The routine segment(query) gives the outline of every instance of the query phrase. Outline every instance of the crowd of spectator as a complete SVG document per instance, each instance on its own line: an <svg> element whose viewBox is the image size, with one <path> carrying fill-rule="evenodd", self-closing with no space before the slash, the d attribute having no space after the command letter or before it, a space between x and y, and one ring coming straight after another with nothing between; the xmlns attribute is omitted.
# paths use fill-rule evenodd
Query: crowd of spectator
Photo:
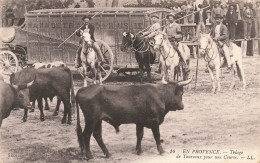
<svg viewBox="0 0 260 163"><path fill-rule="evenodd" d="M238 26L242 24L243 34L243 38L247 39L253 37L260 37L260 1L256 1L256 4L246 3L242 6L238 1L232 1L229 3L224 4L219 1L208 0L204 0L201 4L196 4L195 0L190 0L179 2L174 1L176 0L161 0L160 2L152 3L152 0L137 0L137 4L127 4L123 7L161 7L171 9L173 13L177 13L175 19L179 19L178 23L182 24L187 23L194 23L197 25L196 29L196 33L202 32L206 31L206 25L214 25L215 21L214 19L215 15L221 15L224 19L223 23L228 27L229 31L230 39L235 40L237 37L237 28L242 29ZM54 1L38 0L33 0L29 1L23 0L18 1L20 2L13 1L5 6L4 22L5 26L20 25L24 20L24 13L27 11L43 9L68 8L69 5L73 4L74 0L58 0ZM93 0L81 0L87 3L87 7L94 7L94 3ZM187 17L188 21L184 22L184 19L180 19L185 16L195 11L199 11L192 16ZM73 7L77 8L81 8L83 4L76 3ZM208 6L210 6L209 8L203 9Z"/></svg>

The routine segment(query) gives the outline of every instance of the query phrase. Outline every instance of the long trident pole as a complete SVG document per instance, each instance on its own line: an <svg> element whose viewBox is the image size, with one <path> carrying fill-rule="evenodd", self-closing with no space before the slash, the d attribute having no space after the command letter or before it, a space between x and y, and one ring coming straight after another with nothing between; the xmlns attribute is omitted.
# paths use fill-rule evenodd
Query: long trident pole
<svg viewBox="0 0 260 163"><path fill-rule="evenodd" d="M153 25L149 25L149 26L142 30L137 33L137 34L141 33L146 30ZM180 11L177 11L179 12L172 14L175 15L184 11L188 9L187 8L185 9L184 9ZM166 19L166 18L163 19L159 21L160 22Z"/></svg>
<svg viewBox="0 0 260 163"><path fill-rule="evenodd" d="M175 20L175 22L189 16L194 14L200 11L196 11L194 12L193 12L190 14L184 16L180 18ZM142 30L137 33L137 34L141 33L146 30L153 25L149 25L149 26ZM184 9L176 13L175 13L171 15L175 15L185 10L186 10L188 9ZM203 10L210 7L210 5L208 6L201 9L202 10ZM165 17L164 19L160 20L160 22L166 19ZM165 24L164 26L160 26L162 27L166 26Z"/></svg>
<svg viewBox="0 0 260 163"><path fill-rule="evenodd" d="M58 48L63 44L70 38L80 29L84 26L84 24L77 29L68 37L60 44L59 44ZM97 15L102 12L103 12L105 11L101 11L97 13L90 18L93 18Z"/></svg>

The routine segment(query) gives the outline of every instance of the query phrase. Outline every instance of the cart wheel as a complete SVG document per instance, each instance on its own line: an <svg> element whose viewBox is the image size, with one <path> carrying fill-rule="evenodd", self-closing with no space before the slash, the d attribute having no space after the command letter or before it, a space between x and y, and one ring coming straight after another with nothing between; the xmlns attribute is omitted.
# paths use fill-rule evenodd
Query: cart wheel
<svg viewBox="0 0 260 163"><path fill-rule="evenodd" d="M18 69L19 64L18 61L17 57L16 56L13 52L9 51L3 51L1 52L0 53L0 70L3 74L7 75L11 75L12 73L16 73Z"/></svg>
<svg viewBox="0 0 260 163"><path fill-rule="evenodd" d="M104 60L104 64L100 65L100 69L102 77L102 81L106 80L108 78L111 73L113 69L114 56L112 50L107 43L101 40L97 40L97 42L100 48L103 55L105 62ZM93 82L93 79L89 76L91 76L91 74L87 77L87 81L92 82ZM88 71L89 73L89 70Z"/></svg>

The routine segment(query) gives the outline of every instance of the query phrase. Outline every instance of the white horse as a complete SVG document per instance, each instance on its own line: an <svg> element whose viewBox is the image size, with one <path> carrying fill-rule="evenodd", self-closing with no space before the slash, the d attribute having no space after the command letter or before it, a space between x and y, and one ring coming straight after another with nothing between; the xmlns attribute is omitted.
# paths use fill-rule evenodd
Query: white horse
<svg viewBox="0 0 260 163"><path fill-rule="evenodd" d="M214 42L210 35L211 34L201 34L199 39L200 43L200 52L206 61L208 70L211 77L213 87L211 92L220 91L221 88L220 83L220 78L219 80L220 74L220 68L225 65L224 58L220 56L216 42ZM235 75L236 71L234 67L235 63L236 64L237 72L239 77L243 82L243 89L245 89L246 85L242 63L242 51L240 47L235 44L231 42L230 45L232 50L231 51L233 55L234 56L230 55L231 57L232 68L231 66L232 72L232 77L233 79L230 88L231 91L234 88L235 84ZM213 73L214 68L216 71L217 91L216 89L216 85Z"/></svg>
<svg viewBox="0 0 260 163"><path fill-rule="evenodd" d="M162 83L167 85L168 81L173 81L174 79L174 72L176 67L180 65L181 65L180 58L177 52L173 47L169 40L168 41L167 34L164 32L159 32L154 38L154 48L156 51L160 51L160 61L162 68L163 72ZM179 42L178 48L182 54L186 54L184 56L185 61L186 59L187 64L189 63L190 55L190 50L186 44L180 43ZM185 81L187 78L187 74L183 75Z"/></svg>
<svg viewBox="0 0 260 163"><path fill-rule="evenodd" d="M97 72L98 71L99 78L99 82L102 86L102 79L101 72L97 70L99 70L99 66L96 66L98 59L95 51L93 48L93 44L92 46L93 41L91 40L91 36L88 31L89 30L80 31L82 32L82 47L81 54L80 56L83 68L83 73L82 73L84 80L84 87L88 86L87 85L87 77L86 79L87 74L87 70L88 66L89 66L94 76L94 84L96 84L96 80Z"/></svg>

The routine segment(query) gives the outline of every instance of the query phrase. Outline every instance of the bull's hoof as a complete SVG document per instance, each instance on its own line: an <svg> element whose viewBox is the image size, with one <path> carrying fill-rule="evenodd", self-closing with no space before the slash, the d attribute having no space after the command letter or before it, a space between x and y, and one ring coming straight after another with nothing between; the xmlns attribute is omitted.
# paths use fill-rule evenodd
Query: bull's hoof
<svg viewBox="0 0 260 163"><path fill-rule="evenodd" d="M163 155L165 152L160 144L157 148L158 148L158 151L160 155Z"/></svg>
<svg viewBox="0 0 260 163"><path fill-rule="evenodd" d="M25 122L27 121L27 118L24 118L22 119L24 123Z"/></svg>
<svg viewBox="0 0 260 163"><path fill-rule="evenodd" d="M73 123L71 122L73 121L69 120L68 119L67 124L71 125Z"/></svg>
<svg viewBox="0 0 260 163"><path fill-rule="evenodd" d="M58 114L58 112L56 110L53 114L53 116L57 116Z"/></svg>
<svg viewBox="0 0 260 163"><path fill-rule="evenodd" d="M44 117L40 117L40 120L43 121L46 119Z"/></svg>
<svg viewBox="0 0 260 163"><path fill-rule="evenodd" d="M29 112L32 113L30 112L34 112L34 109L31 109Z"/></svg>
<svg viewBox="0 0 260 163"><path fill-rule="evenodd" d="M108 151L105 155L106 158L109 158L111 155Z"/></svg>
<svg viewBox="0 0 260 163"><path fill-rule="evenodd" d="M62 119L61 123L63 124L66 123L66 122L67 121Z"/></svg>
<svg viewBox="0 0 260 163"><path fill-rule="evenodd" d="M50 108L45 106L45 110L50 110Z"/></svg>
<svg viewBox="0 0 260 163"><path fill-rule="evenodd" d="M141 155L142 153L142 149L138 149L136 150L137 154L137 155Z"/></svg>
<svg viewBox="0 0 260 163"><path fill-rule="evenodd" d="M93 156L91 154L87 154L86 156L87 160L93 159Z"/></svg>

